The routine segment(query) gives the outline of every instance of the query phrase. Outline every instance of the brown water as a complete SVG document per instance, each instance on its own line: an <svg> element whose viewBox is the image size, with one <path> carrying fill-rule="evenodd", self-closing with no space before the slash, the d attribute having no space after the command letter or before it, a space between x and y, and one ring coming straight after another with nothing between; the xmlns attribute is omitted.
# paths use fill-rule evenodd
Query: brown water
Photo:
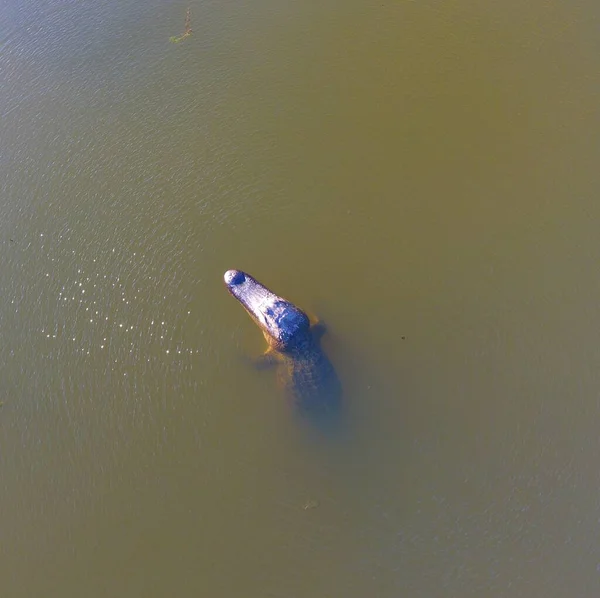
<svg viewBox="0 0 600 598"><path fill-rule="evenodd" d="M0 24L0 316L0 595L4 597L217 597L597 597L600 593L600 278L600 39L598 2L344 2L191 2L193 35L178 45L168 39L183 32L185 2L47 2L43 6L6 0ZM331 332L324 343L345 388L343 433L325 438L296 419L267 372L255 372L243 359L264 349L260 333L222 286L227 268L244 268L278 292L324 318Z"/></svg>

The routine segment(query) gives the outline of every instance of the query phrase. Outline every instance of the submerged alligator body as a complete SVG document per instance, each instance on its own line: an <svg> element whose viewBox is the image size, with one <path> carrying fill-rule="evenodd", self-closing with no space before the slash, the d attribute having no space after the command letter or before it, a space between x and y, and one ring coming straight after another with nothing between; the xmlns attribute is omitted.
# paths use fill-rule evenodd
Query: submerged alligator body
<svg viewBox="0 0 600 598"><path fill-rule="evenodd" d="M323 324L318 322L312 325L306 313L287 300L275 294L247 273L237 270L230 270L225 273L224 278L227 289L242 305L261 330L268 344L268 348L261 360L261 365L277 365L279 379L289 396L294 400L300 411L312 415L334 415L338 408L341 392L341 387L333 366L321 348L319 341L325 330Z"/></svg>

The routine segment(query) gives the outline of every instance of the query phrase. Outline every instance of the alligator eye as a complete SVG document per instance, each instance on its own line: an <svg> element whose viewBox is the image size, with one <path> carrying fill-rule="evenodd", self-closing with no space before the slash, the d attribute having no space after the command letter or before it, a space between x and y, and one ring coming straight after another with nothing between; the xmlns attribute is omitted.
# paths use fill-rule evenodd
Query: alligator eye
<svg viewBox="0 0 600 598"><path fill-rule="evenodd" d="M225 283L230 286L235 286L241 284L246 280L243 272L238 270L228 270L224 276Z"/></svg>

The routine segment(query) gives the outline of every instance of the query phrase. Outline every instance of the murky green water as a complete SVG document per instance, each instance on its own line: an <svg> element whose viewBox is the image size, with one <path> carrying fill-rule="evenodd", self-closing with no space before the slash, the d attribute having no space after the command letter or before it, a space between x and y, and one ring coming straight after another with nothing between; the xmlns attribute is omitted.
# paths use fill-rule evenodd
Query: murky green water
<svg viewBox="0 0 600 598"><path fill-rule="evenodd" d="M345 2L191 2L193 36L175 46L168 37L182 33L187 4L157 0L125 3L62 1L35 5L5 1L0 28L0 401L0 584L2 597L190 596L303 597L597 597L600 591L599 406L600 254L600 77L599 6L592 2ZM345 388L344 434L326 439L299 422L279 394L270 373L250 370L243 357L263 350L263 337L222 286L224 270L244 268L278 292L324 318L332 332L324 342Z"/></svg>

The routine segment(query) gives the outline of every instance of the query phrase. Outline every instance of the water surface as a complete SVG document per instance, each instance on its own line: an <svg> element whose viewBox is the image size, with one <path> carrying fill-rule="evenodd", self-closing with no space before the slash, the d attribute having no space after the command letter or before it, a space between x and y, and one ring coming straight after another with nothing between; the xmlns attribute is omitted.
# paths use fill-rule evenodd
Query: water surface
<svg viewBox="0 0 600 598"><path fill-rule="evenodd" d="M192 2L192 36L176 45L168 39L183 32L186 4L165 1L87 4L57 0L34 6L7 0L0 28L0 326L0 523L2 596L79 596L416 597L596 597L600 591L599 420L599 143L600 52L597 31L600 9L593 2L393 2ZM222 286L222 274L231 267L247 270L273 289L322 317L331 331L323 343L345 387L345 434L328 440L297 421L267 372L252 371L243 359L264 349L260 333Z"/></svg>

